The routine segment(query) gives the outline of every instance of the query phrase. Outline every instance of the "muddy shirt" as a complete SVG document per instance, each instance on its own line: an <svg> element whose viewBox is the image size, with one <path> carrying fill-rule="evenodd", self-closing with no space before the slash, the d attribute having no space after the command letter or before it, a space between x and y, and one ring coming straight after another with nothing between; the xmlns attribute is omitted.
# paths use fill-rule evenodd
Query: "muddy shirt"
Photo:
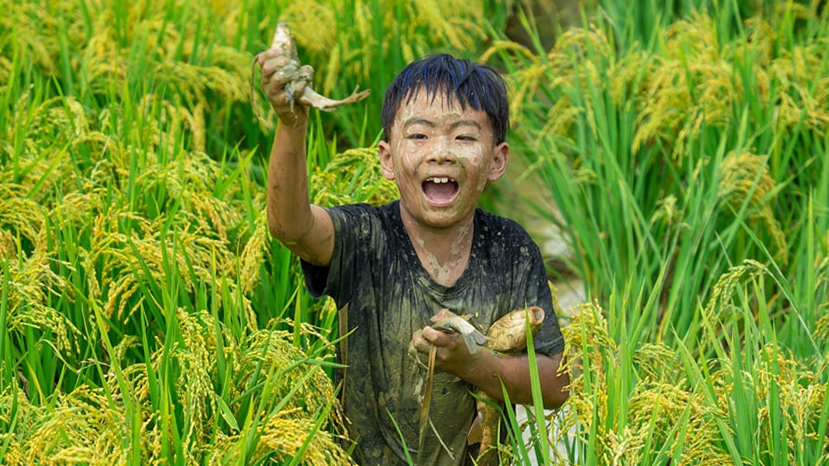
<svg viewBox="0 0 829 466"><path fill-rule="evenodd" d="M417 460L421 399L426 374L408 352L413 332L430 324L430 317L444 307L458 314L472 314L471 323L485 332L494 321L512 310L535 305L543 308L547 316L533 343L538 353L552 355L563 351L563 339L553 311L552 298L539 249L523 228L515 222L478 209L475 213L471 253L466 270L453 286L447 287L435 282L421 264L401 221L399 201L380 207L361 204L329 208L335 231L335 242L330 267L319 267L302 263L309 292L316 297L326 294L334 298L339 309L348 304L347 327L352 332L347 341L347 368L343 407L350 422L349 433L358 443L356 458L363 465L385 465L406 464L406 447L413 462ZM430 415L440 439L429 429L422 461L429 465L461 465L467 462L467 434L476 412L472 386L450 373L434 374Z"/></svg>

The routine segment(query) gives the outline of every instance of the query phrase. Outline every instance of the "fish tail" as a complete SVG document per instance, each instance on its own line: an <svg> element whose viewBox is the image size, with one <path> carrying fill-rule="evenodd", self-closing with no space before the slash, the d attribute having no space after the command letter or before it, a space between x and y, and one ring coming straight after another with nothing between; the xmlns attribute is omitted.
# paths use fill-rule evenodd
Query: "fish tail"
<svg viewBox="0 0 829 466"><path fill-rule="evenodd" d="M309 87L306 87L303 93L297 100L300 104L316 108L320 110L328 111L341 106L360 101L367 97L370 93L369 89L358 92L356 91L344 99L340 100L331 99L318 93Z"/></svg>

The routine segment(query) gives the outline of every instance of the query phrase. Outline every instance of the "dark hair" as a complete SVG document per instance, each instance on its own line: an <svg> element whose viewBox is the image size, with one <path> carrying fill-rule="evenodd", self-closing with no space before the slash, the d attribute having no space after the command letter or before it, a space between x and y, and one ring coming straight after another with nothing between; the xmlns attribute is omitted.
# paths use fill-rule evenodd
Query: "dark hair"
<svg viewBox="0 0 829 466"><path fill-rule="evenodd" d="M509 123L509 104L504 79L495 69L487 65L475 63L466 59L459 59L447 54L436 54L412 62L399 73L387 89L384 100L381 117L385 141L390 137L391 129L396 114L403 101L409 102L422 89L434 100L440 92L445 92L446 102L454 101L459 102L464 111L468 106L475 110L482 110L488 115L497 144L504 142Z"/></svg>

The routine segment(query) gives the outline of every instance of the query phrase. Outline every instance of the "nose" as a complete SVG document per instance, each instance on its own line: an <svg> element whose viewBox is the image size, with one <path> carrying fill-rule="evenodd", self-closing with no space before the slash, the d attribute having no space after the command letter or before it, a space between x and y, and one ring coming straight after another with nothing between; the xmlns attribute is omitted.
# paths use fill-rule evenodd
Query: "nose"
<svg viewBox="0 0 829 466"><path fill-rule="evenodd" d="M427 161L434 163L452 163L457 159L451 145L451 140L446 137L432 138L433 144L428 152Z"/></svg>

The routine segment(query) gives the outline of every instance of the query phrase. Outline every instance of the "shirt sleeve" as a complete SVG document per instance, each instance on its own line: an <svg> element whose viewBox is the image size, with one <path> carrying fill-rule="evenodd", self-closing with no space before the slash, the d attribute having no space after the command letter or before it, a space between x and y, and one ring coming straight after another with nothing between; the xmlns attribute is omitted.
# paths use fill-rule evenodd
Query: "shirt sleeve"
<svg viewBox="0 0 829 466"><path fill-rule="evenodd" d="M545 317L541 327L532 340L536 353L552 356L562 352L564 348L564 341L559 325L546 270L540 250L538 246L524 229L512 221L506 219L506 228L504 233L512 250L508 255L513 258L513 278L514 282L513 309L532 306L538 306L544 309Z"/></svg>
<svg viewBox="0 0 829 466"><path fill-rule="evenodd" d="M331 261L328 267L314 265L301 260L301 266L309 294L316 299L324 295L332 296L339 306L349 302L355 287L355 281L359 275L354 268L371 254L370 248L374 241L371 235L376 235L378 230L376 208L367 204L353 204L326 208L331 218L334 231L334 244Z"/></svg>
<svg viewBox="0 0 829 466"><path fill-rule="evenodd" d="M539 304L545 311L545 317L541 327L533 339L534 347L536 353L552 356L562 352L564 348L564 340L558 322L557 312L554 308L551 291L542 257L537 246L533 242L534 256L530 264L529 283L530 289L535 291Z"/></svg>

